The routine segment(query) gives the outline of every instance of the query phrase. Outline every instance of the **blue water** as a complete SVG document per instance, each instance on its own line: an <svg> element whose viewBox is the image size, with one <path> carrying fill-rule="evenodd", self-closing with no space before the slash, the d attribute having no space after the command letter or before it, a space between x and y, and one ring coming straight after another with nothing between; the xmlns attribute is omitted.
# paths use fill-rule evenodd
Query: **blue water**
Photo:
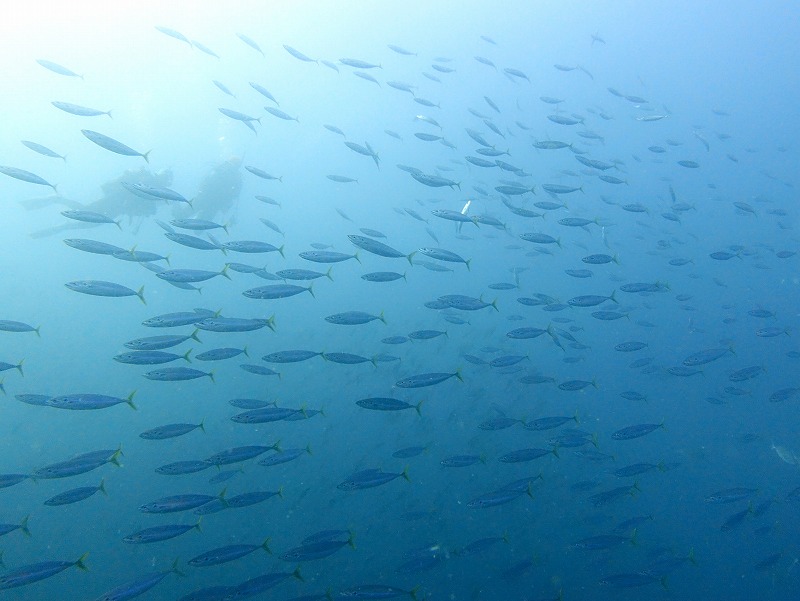
<svg viewBox="0 0 800 601"><path fill-rule="evenodd" d="M1 164L38 175L57 189L1 176L3 240L0 318L40 327L40 334L0 331L3 388L0 474L25 474L89 451L122 448L118 463L63 479L29 479L0 490L0 523L28 525L0 537L5 576L30 563L85 560L88 573L73 567L49 578L2 592L5 599L93 599L143 576L177 568L141 598L178 599L207 587L227 586L217 599L245 598L242 581L280 571L287 579L255 598L372 598L355 586L396 586L398 598L433 599L792 598L798 588L800 452L796 172L800 83L795 66L798 10L789 3L749 4L520 2L289 3L235 2L233 7L173 3L69 8L22 7L2 27ZM202 293L176 288L135 263L73 249L63 239L84 238L170 257L159 267L220 272L227 262L247 263L270 274L288 268L328 270L297 255L321 243L348 255L358 250L346 236L377 229L383 242L413 259L381 257L362 250L313 283L313 292L271 301L243 297L246 289L283 283L232 270L199 284ZM275 318L275 328L243 333L206 332L167 351L191 356L218 347L246 348L249 357L140 366L113 360L133 338L194 331L143 327L145 318L202 307L226 317ZM152 545L125 544L122 538L150 526L197 523L194 513L144 514L138 507L170 494L221 494L227 499L252 491L280 491L283 496L202 517L198 530ZM240 470L224 483L210 483L218 467L179 477L156 474L157 467L247 445L274 445L311 450L292 462L264 468L253 458L221 468ZM193 216L228 226L212 232L215 241L256 240L282 247L284 255L192 250L163 237L171 220ZM124 398L134 391L134 404L81 412L18 402L17 395L101 394ZM239 397L307 411L307 419L251 425L231 421ZM324 559L285 562L280 556L314 533L337 528L342 548ZM265 363L262 355L296 349L394 359L346 366L317 357L294 364ZM213 567L192 567L190 559L227 544L261 545L268 536L270 549ZM104 280L143 292L144 298L87 296L64 287L75 280ZM165 186L196 202L194 206L131 195L120 182ZM380 486L347 492L336 487L368 468L405 475ZM214 373L191 381L163 382L143 377L148 371L179 365ZM138 434L160 425L202 422L205 429L167 440L144 440ZM57 493L102 482L107 492L67 506L43 504ZM98 130L150 158L118 155L89 141L80 130ZM432 309L425 305L453 293L488 303L480 310ZM469 503L529 477L509 503L481 509ZM422 406L395 412L368 410L355 402L384 396ZM692 354L722 348L695 376L673 375ZM430 371L453 375L435 386L404 390L398 381ZM386 317L363 325L334 325L324 318L348 310ZM78 208L104 213L120 225L89 225L60 214ZM497 187L515 184L536 190L504 199L541 217L522 217L507 208ZM556 452L528 462L504 463L501 456L527 447ZM397 164L451 180L452 186L424 186ZM426 329L447 334L393 346L381 340ZM556 428L535 432L522 424L550 416L575 417ZM56 100L113 113L78 117L53 107ZM218 59L155 29L167 26L213 50ZM615 432L641 423L658 426L645 436L622 441ZM623 537L608 549L587 550L580 541L602 535ZM418 250L443 247L470 263L436 261ZM518 172L473 166L466 156L509 162ZM521 326L549 330L533 340L514 340L505 334ZM477 130L501 156L483 156L465 129ZM452 455L475 455L474 465L454 469L439 463ZM568 306L578 295L611 295L592 308ZM44 157L20 144L23 139L45 145L67 159ZM252 130L217 109L223 107L260 119ZM361 275L394 270L406 278L374 284ZM68 68L83 78L59 75L36 63L43 58ZM613 472L639 462L656 466L633 478ZM518 422L494 432L478 426L503 415ZM431 214L445 208L473 219L460 225ZM519 237L527 233L549 234L560 244L535 244ZM489 537L497 539L477 554L465 554L467 544ZM281 377L245 372L242 363L274 368ZM617 261L592 266L581 259L602 252ZM375 159L350 150L344 140L375 149ZM532 143L550 140L572 147L539 151ZM427 106L387 82L407 82ZM379 67L352 69L341 58L358 58ZM542 184L583 189L549 196ZM595 496L619 487L627 489L605 504ZM283 49L285 43L318 62L302 62ZM487 364L504 355L520 359L507 368ZM616 344L644 342L642 350L621 353ZM396 450L423 447L416 457L394 458ZM738 383L730 375L749 366L754 376ZM583 228L558 223L567 217L590 220ZM250 81L269 90L279 107L255 91ZM608 170L587 167L576 156L603 162ZM649 292L624 292L633 283L652 284ZM710 497L743 488L729 503ZM558 125L548 116L573 117L577 125ZM597 310L614 311L619 319L599 320ZM415 133L443 136L445 142L420 140ZM570 277L573 269L590 269L591 278ZM259 179L247 165L282 179ZM298 120L279 120L266 105ZM236 36L255 40L263 55ZM328 175L357 179L337 184ZM204 232L175 229L208 240Z"/></svg>

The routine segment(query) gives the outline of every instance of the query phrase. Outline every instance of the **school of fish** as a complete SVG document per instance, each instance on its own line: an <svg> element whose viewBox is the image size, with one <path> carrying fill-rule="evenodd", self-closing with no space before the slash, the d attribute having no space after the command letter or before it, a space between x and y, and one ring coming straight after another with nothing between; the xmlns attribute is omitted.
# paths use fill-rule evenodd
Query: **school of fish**
<svg viewBox="0 0 800 601"><path fill-rule="evenodd" d="M190 176L167 188L132 180L123 185L132 202L160 204L157 215L139 224L87 208L51 209L53 218L79 227L56 245L36 240L63 276L61 282L3 269L29 302L0 312L0 377L9 453L0 463L0 588L9 598L237 600L242 599L618 599L622 588L691 599L730 569L744 578L797 582L800 439L796 438L800 380L797 299L797 210L787 182L754 174L771 192L755 197L717 190L726 175L746 167L751 143L726 132L727 111L713 106L683 117L641 86L628 90L580 65L550 60L547 88L528 56L508 64L500 38L475 37L475 55L422 56L410 44L377 46L369 57L313 57L295 47L240 32L226 47L252 75L241 79L214 68L226 55L160 24L143 35L165 55L204 75L215 102L203 108L239 147L246 190L233 210L210 220L194 214ZM59 195L59 177L78 153L119 161L119 170L162 167L167 148L147 145L126 121L126 107L106 107L87 90L93 74L41 57L41 97L74 135L74 149L50 148L48 140L4 140L1 191L13 200L43 189ZM360 122L332 97L324 121L292 108L322 80L350 87L381 109L381 122ZM292 170L277 171L270 157L293 154L294 136L310 136L315 154L294 156ZM271 90L269 70L280 64L297 72L297 89ZM49 77L74 82L71 99L49 98ZM594 34L581 51L594 59L610 41ZM312 199L299 192L307 181L325 192ZM577 81L591 101L569 99ZM735 569L719 558L737 548Z"/></svg>

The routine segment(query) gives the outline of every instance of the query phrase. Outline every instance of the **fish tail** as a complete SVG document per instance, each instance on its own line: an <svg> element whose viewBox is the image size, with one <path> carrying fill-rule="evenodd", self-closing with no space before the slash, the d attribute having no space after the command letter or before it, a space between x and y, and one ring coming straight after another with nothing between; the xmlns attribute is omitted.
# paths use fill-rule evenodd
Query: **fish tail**
<svg viewBox="0 0 800 601"><path fill-rule="evenodd" d="M21 521L20 525L19 523L19 528L26 536L30 537L31 535L30 531L27 525L29 520L30 515L26 515Z"/></svg>
<svg viewBox="0 0 800 601"><path fill-rule="evenodd" d="M177 557L173 562L170 571L172 573L174 573L182 577L186 577L186 574L181 571L178 567L178 563L179 561ZM197 526L198 524L199 526L199 520L198 522Z"/></svg>

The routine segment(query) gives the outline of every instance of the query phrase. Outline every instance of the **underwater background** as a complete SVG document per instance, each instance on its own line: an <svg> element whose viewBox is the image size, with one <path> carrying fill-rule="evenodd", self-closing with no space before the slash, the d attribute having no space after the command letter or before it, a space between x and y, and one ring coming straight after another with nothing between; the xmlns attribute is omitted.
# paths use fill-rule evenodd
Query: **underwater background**
<svg viewBox="0 0 800 601"><path fill-rule="evenodd" d="M432 2L29 2L6 9L0 28L2 252L0 256L0 550L3 599L498 599L790 599L800 587L800 376L797 179L800 81L796 64L800 9L792 3L442 1Z"/></svg>

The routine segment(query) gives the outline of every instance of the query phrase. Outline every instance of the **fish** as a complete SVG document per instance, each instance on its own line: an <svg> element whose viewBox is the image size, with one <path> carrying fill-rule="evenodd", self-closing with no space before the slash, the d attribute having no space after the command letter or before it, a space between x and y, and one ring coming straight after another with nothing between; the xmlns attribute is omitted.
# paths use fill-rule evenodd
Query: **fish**
<svg viewBox="0 0 800 601"><path fill-rule="evenodd" d="M143 374L145 378L155 381L184 381L196 379L208 376L213 382L214 378L213 372L205 372L191 368L183 367L169 367L147 372Z"/></svg>
<svg viewBox="0 0 800 601"><path fill-rule="evenodd" d="M169 424L146 430L139 434L139 437L146 440L163 440L182 436L198 429L205 433L204 420L197 424L185 423L179 423Z"/></svg>
<svg viewBox="0 0 800 601"><path fill-rule="evenodd" d="M231 417L231 421L236 423L257 424L288 420L299 414L303 416L307 415L304 409L295 409L266 406L262 406L237 414ZM276 446L275 450L280 452L279 447Z"/></svg>
<svg viewBox="0 0 800 601"><path fill-rule="evenodd" d="M183 525L164 525L147 528L123 537L122 541L128 544L149 544L169 540L193 530L201 531L199 519L195 524Z"/></svg>
<svg viewBox="0 0 800 601"><path fill-rule="evenodd" d="M46 59L37 59L36 62L41 66L54 73L69 77L76 77L83 80L84 76L76 73L60 64L54 62Z"/></svg>
<svg viewBox="0 0 800 601"><path fill-rule="evenodd" d="M374 321L379 320L386 324L386 320L382 311L378 316L359 311L348 311L346 312L329 315L323 319L329 323L340 325L362 325Z"/></svg>
<svg viewBox="0 0 800 601"><path fill-rule="evenodd" d="M192 322L197 329L215 332L244 332L255 331L266 327L274 331L275 327L275 315L265 319L259 318L246 318L224 317L216 315L209 317L201 317Z"/></svg>
<svg viewBox="0 0 800 601"><path fill-rule="evenodd" d="M351 259L355 259L360 262L357 252L352 255L331 251L316 250L318 251L306 251L299 253L300 257L307 260L318 263L333 263L342 262Z"/></svg>
<svg viewBox="0 0 800 601"><path fill-rule="evenodd" d="M143 295L144 285L135 291L125 286L111 282L99 280L81 280L66 283L65 285L68 289L85 294L94 296L115 297L137 296L143 304L147 304Z"/></svg>
<svg viewBox="0 0 800 601"><path fill-rule="evenodd" d="M232 109L224 108L220 107L222 108L218 108L219 112L228 117L234 120L245 122L246 124L255 121L259 123L261 122L261 118L253 117Z"/></svg>
<svg viewBox="0 0 800 601"><path fill-rule="evenodd" d="M202 506L217 500L225 502L225 489L217 496L201 494L185 494L163 497L151 502L144 504L139 507L139 511L143 513L160 514L172 513L191 510Z"/></svg>
<svg viewBox="0 0 800 601"><path fill-rule="evenodd" d="M215 277L220 276L230 279L227 273L228 268L226 266L218 272L205 270L187 269L172 269L159 272L155 275L163 280L170 282L183 283L195 283L207 281Z"/></svg>
<svg viewBox="0 0 800 601"><path fill-rule="evenodd" d="M202 553L190 559L187 563L194 567L205 567L223 564L243 557L261 549L271 555L272 553L268 545L271 538L266 538L262 544L238 544L221 547Z"/></svg>
<svg viewBox="0 0 800 601"><path fill-rule="evenodd" d="M498 457L498 461L505 463L516 463L527 462L551 454L555 455L557 458L559 457L557 447L551 449L531 448L522 449L503 454Z"/></svg>
<svg viewBox="0 0 800 601"><path fill-rule="evenodd" d="M223 83L217 80L212 80L212 83L221 91L225 94L233 98L236 98L236 95ZM253 125L248 123L247 123L249 125Z"/></svg>
<svg viewBox="0 0 800 601"><path fill-rule="evenodd" d="M309 444L304 448L282 449L276 453L258 461L259 465L267 467L284 464L292 461L306 454L313 454Z"/></svg>
<svg viewBox="0 0 800 601"><path fill-rule="evenodd" d="M416 374L397 381L394 385L399 388L418 388L436 385L449 379L455 377L462 382L464 381L459 369L454 373L441 372L435 372Z"/></svg>
<svg viewBox="0 0 800 601"><path fill-rule="evenodd" d="M224 597L226 601L230 600L250 598L259 595L286 580L293 577L301 581L305 581L302 576L299 567L292 572L274 572L257 576L244 581L235 586L231 592ZM324 598L330 598L329 592L321 596Z"/></svg>
<svg viewBox="0 0 800 601"><path fill-rule="evenodd" d="M419 253L432 258L448 262L462 263L470 270L471 259L466 260L454 252L440 248L425 247L418 249Z"/></svg>
<svg viewBox="0 0 800 601"><path fill-rule="evenodd" d="M274 97L266 88L259 84L255 82L249 82L249 85L255 90L265 97L273 102L279 106L278 101Z"/></svg>
<svg viewBox="0 0 800 601"><path fill-rule="evenodd" d="M413 265L412 258L415 253L405 254L377 240L368 237L356 235L348 235L348 239L356 246L372 254L389 258L406 258L409 263Z"/></svg>
<svg viewBox="0 0 800 601"><path fill-rule="evenodd" d="M407 469L400 473L384 472L379 469L367 469L353 474L337 485L337 489L345 491L352 491L378 487L401 477L410 483Z"/></svg>
<svg viewBox="0 0 800 601"><path fill-rule="evenodd" d="M378 397L370 397L372 398L361 399L355 402L357 405L366 409L381 411L396 411L408 409L415 409L418 415L421 415L421 407L423 400L415 405L397 399Z"/></svg>
<svg viewBox="0 0 800 601"><path fill-rule="evenodd" d="M406 56L417 56L417 53L412 52L400 46L392 44L389 44L387 47L398 54Z"/></svg>
<svg viewBox="0 0 800 601"><path fill-rule="evenodd" d="M152 186L136 182L132 183L123 182L124 187L136 195L144 198L157 199L168 201L184 202L190 206L192 202L179 193L169 188L157 186Z"/></svg>
<svg viewBox="0 0 800 601"><path fill-rule="evenodd" d="M60 213L67 218L88 223L107 224L115 224L121 231L122 227L120 222L100 213L91 211L77 210L65 210Z"/></svg>
<svg viewBox="0 0 800 601"><path fill-rule="evenodd" d="M370 82L374 83L380 87L380 83L375 77L368 73L360 71L357 71L352 74L355 76Z"/></svg>
<svg viewBox="0 0 800 601"><path fill-rule="evenodd" d="M615 440L630 440L644 436L660 428L664 427L663 423L658 424L639 424L623 428L612 433L611 438Z"/></svg>
<svg viewBox="0 0 800 601"><path fill-rule="evenodd" d="M729 353L734 354L732 347L719 347L721 348L716 348L699 351L690 355L683 360L683 365L687 367L694 367L707 364L717 360Z"/></svg>
<svg viewBox="0 0 800 601"><path fill-rule="evenodd" d="M95 410L102 409L125 403L135 410L137 406L133 403L134 391L125 398L121 398L105 395L90 393L84 393L51 397L45 404L51 407L69 410Z"/></svg>
<svg viewBox="0 0 800 601"><path fill-rule="evenodd" d="M371 272L361 276L361 279L371 282L389 282L401 279L407 280L405 273L401 274L396 272Z"/></svg>
<svg viewBox="0 0 800 601"><path fill-rule="evenodd" d="M741 487L736 487L718 491L705 497L704 502L712 504L727 504L750 498L758 492L756 489Z"/></svg>
<svg viewBox="0 0 800 601"><path fill-rule="evenodd" d="M526 494L532 498L533 497L529 483L525 490L511 489L502 489L477 496L467 502L467 508L478 508L482 509L500 506L506 504L519 498Z"/></svg>
<svg viewBox="0 0 800 601"><path fill-rule="evenodd" d="M303 62L312 62L317 63L319 62L315 59L310 58L301 52L297 50L291 46L284 44L283 48L292 56Z"/></svg>
<svg viewBox="0 0 800 601"><path fill-rule="evenodd" d="M283 258L284 254L284 246L276 247L270 243L254 240L237 240L226 242L221 244L220 247L229 251L253 254L257 253L278 252Z"/></svg>
<svg viewBox="0 0 800 601"><path fill-rule="evenodd" d="M348 545L355 549L352 534L349 534L347 540L313 540L305 542L299 546L288 550L281 554L280 558L285 561L292 562L301 562L310 561L327 557L344 547Z"/></svg>
<svg viewBox="0 0 800 601"><path fill-rule="evenodd" d="M212 349L196 355L194 359L202 361L216 361L228 359L238 356L242 354L249 357L249 353L247 351L246 345L243 349L228 347Z"/></svg>
<svg viewBox="0 0 800 601"><path fill-rule="evenodd" d="M76 567L84 572L88 570L85 561L89 553L85 553L75 561L45 561L27 565L7 571L0 576L0 590L6 590L23 586L49 578L71 567Z"/></svg>
<svg viewBox="0 0 800 601"><path fill-rule="evenodd" d="M149 155L151 151L141 153L110 137L92 130L83 129L81 132L85 137L97 145L113 153L125 156L141 157L149 164Z"/></svg>
<svg viewBox="0 0 800 601"><path fill-rule="evenodd" d="M105 111L61 101L53 101L51 104L55 107L65 112L78 116L92 117L95 116L106 115L112 118L111 110Z"/></svg>
<svg viewBox="0 0 800 601"><path fill-rule="evenodd" d="M48 465L33 471L30 477L34 479L53 479L69 477L90 472L108 463L120 466L119 459L118 459L121 454L121 449L116 449L100 450L81 454L64 461Z"/></svg>
<svg viewBox="0 0 800 601"><path fill-rule="evenodd" d="M306 287L290 284L277 284L258 287L245 290L242 294L247 298L264 300L265 299L277 299L286 298L300 294L303 292L309 292L312 297L315 296L312 288L313 284Z"/></svg>
<svg viewBox="0 0 800 601"><path fill-rule="evenodd" d="M38 338L40 336L40 330L41 326L34 327L29 324L22 322L11 320L0 320L0 331L19 333L32 332L36 333Z"/></svg>
<svg viewBox="0 0 800 601"><path fill-rule="evenodd" d="M196 40L191 40L191 46L212 57L219 59L219 55L205 45L200 42Z"/></svg>
<svg viewBox="0 0 800 601"><path fill-rule="evenodd" d="M7 166L0 166L0 173L21 181L50 187L57 193L57 185L52 184L35 174L28 171L13 167Z"/></svg>
<svg viewBox="0 0 800 601"><path fill-rule="evenodd" d="M97 601L126 601L142 594L148 591L156 586L168 576L174 573L180 576L185 576L178 568L178 561L176 558L170 570L142 575L128 582L114 588L99 597Z"/></svg>
<svg viewBox="0 0 800 601"><path fill-rule="evenodd" d="M246 35L241 33L236 33L237 37L243 42L254 50L261 54L263 56L265 56L259 45L251 38Z"/></svg>
<svg viewBox="0 0 800 601"><path fill-rule="evenodd" d="M103 479L98 486L88 487L83 487L72 489L56 495L44 501L44 504L50 506L57 506L71 504L87 499L99 491L103 493L103 495L107 495ZM22 524L19 528L23 529Z"/></svg>
<svg viewBox="0 0 800 601"><path fill-rule="evenodd" d="M348 365L352 365L370 362L377 368L377 361L373 358L371 359L357 354L344 352L324 352L320 355L327 361L330 361L336 363Z"/></svg>
<svg viewBox="0 0 800 601"><path fill-rule="evenodd" d="M448 178L434 175L430 175L420 172L416 172L409 174L418 182L426 186L436 188L441 187L460 188L460 182L456 182Z"/></svg>
<svg viewBox="0 0 800 601"><path fill-rule="evenodd" d="M284 111L280 109L275 107L265 106L264 108L268 113L277 118L282 120L289 121L295 121L299 123L299 118L290 115ZM264 179L281 179L277 178L268 177Z"/></svg>
<svg viewBox="0 0 800 601"><path fill-rule="evenodd" d="M32 141L22 140L21 143L31 150L35 152L40 155L52 158L59 158L66 162L66 155L61 155L49 148L41 144Z"/></svg>
<svg viewBox="0 0 800 601"><path fill-rule="evenodd" d="M570 126L584 123L584 119L578 119L556 114L546 116L549 120L555 124Z"/></svg>
<svg viewBox="0 0 800 601"><path fill-rule="evenodd" d="M353 68L360 69L365 69L382 68L380 64L369 63L369 62L358 59L348 58L342 58L338 60L342 64Z"/></svg>

